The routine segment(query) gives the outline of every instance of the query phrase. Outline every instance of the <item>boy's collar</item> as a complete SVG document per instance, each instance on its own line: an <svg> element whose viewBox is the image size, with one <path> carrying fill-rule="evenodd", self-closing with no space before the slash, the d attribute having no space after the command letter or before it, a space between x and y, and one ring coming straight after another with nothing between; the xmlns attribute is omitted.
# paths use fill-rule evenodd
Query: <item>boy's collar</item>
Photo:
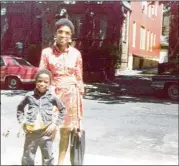
<svg viewBox="0 0 179 166"><path fill-rule="evenodd" d="M35 88L34 90L34 94L39 96L43 96L49 94L50 92L48 89L46 92L42 93L39 92L38 89Z"/></svg>

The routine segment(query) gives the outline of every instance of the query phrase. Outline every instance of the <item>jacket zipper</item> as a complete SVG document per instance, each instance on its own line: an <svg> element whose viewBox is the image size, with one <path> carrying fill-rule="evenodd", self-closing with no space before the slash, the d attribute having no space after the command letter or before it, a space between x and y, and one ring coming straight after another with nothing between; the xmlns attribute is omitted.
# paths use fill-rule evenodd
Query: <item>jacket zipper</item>
<svg viewBox="0 0 179 166"><path fill-rule="evenodd" d="M41 106L41 98L40 96L39 105L39 109L38 113L39 117L39 124L40 126L39 127L41 128L41 123L40 125L41 121L41 116L40 112Z"/></svg>
<svg viewBox="0 0 179 166"><path fill-rule="evenodd" d="M39 100L39 109L38 110L36 122L37 126L36 125L37 129L41 128L40 121L41 121L40 116L41 102L41 97Z"/></svg>

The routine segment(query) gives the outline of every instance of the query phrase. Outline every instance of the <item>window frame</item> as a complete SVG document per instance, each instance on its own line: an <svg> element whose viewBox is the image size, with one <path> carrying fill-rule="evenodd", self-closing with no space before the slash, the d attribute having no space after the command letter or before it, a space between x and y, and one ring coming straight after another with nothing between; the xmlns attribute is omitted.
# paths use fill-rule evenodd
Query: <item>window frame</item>
<svg viewBox="0 0 179 166"><path fill-rule="evenodd" d="M135 21L133 21L132 32L132 47L135 48L136 46L136 34L137 30L136 32L137 26ZM135 28L135 29L134 30L134 28Z"/></svg>
<svg viewBox="0 0 179 166"><path fill-rule="evenodd" d="M149 29L147 32L147 37L146 50L149 51L150 51L150 35L151 33Z"/></svg>
<svg viewBox="0 0 179 166"><path fill-rule="evenodd" d="M150 50L152 53L153 47L152 49L153 45L153 32L151 32L150 41Z"/></svg>
<svg viewBox="0 0 179 166"><path fill-rule="evenodd" d="M146 45L145 47L146 41L146 28L145 27L141 25L140 30L140 48L141 50L145 50L145 49ZM143 35L144 35L144 36L143 37Z"/></svg>

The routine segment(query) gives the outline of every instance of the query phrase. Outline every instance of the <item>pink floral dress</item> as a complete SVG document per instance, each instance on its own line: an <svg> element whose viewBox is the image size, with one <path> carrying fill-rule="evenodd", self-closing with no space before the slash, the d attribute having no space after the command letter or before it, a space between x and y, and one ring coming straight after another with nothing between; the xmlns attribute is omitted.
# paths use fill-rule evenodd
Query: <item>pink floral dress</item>
<svg viewBox="0 0 179 166"><path fill-rule="evenodd" d="M66 107L67 111L67 114L64 120L64 122L63 127L72 129L76 126L78 125L79 119L83 119L82 97L82 96L84 92L84 88L82 76L82 60L81 53L75 48L70 46L68 49L61 53L54 43L53 47L49 47L42 50L41 59L39 67L41 69L45 68L51 71L53 76L52 81L52 86L57 96L63 103Z"/></svg>

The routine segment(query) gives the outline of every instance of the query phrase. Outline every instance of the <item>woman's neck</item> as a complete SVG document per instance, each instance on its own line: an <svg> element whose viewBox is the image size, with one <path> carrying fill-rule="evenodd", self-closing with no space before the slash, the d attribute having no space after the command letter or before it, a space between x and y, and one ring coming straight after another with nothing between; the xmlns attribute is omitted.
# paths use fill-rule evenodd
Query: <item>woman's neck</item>
<svg viewBox="0 0 179 166"><path fill-rule="evenodd" d="M63 45L65 46L59 45L58 43L56 44L58 49L60 50L58 51L64 52L68 47L68 45Z"/></svg>

